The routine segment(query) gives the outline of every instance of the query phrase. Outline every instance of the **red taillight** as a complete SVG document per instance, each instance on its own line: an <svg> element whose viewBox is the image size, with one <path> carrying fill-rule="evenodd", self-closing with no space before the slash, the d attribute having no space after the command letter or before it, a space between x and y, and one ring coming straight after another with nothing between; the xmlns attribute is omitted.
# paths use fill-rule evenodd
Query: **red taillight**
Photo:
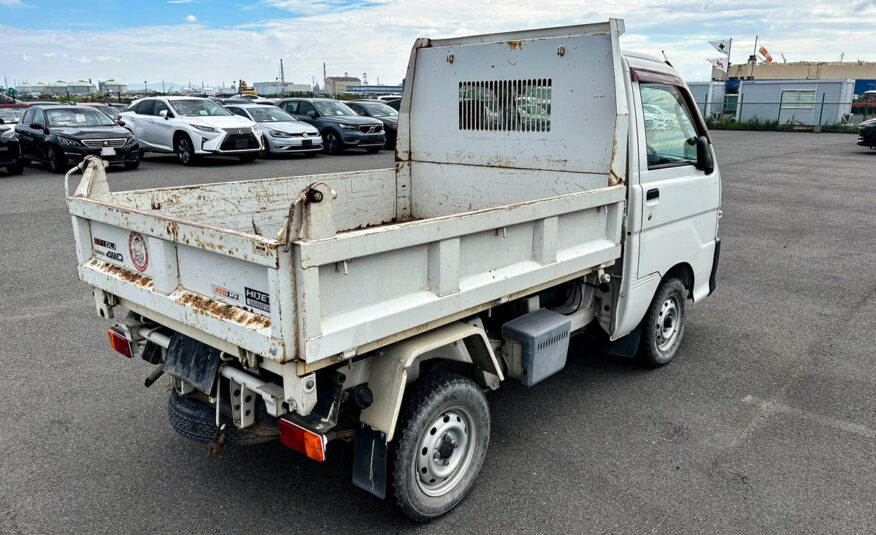
<svg viewBox="0 0 876 535"><path fill-rule="evenodd" d="M325 437L321 435L308 430L294 423L284 419L279 419L278 422L281 443L300 453L305 455L310 458L320 462L325 461Z"/></svg>
<svg viewBox="0 0 876 535"><path fill-rule="evenodd" d="M120 333L112 328L107 331L109 338L111 347L119 353L129 358L132 358L132 352L130 342Z"/></svg>

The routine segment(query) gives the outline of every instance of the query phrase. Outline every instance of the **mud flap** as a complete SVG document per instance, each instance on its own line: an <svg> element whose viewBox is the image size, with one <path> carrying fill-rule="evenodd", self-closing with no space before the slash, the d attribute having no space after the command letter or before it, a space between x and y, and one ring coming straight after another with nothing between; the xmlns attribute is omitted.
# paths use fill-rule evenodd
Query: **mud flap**
<svg viewBox="0 0 876 535"><path fill-rule="evenodd" d="M386 490L387 464L387 455L388 451L385 433L376 430L367 425L361 424L356 432L354 444L354 453L353 480L354 485L380 498L385 500Z"/></svg>
<svg viewBox="0 0 876 535"><path fill-rule="evenodd" d="M208 396L211 395L217 372L221 359L219 350L179 333L174 333L168 347L164 364L164 370L171 375L185 381Z"/></svg>

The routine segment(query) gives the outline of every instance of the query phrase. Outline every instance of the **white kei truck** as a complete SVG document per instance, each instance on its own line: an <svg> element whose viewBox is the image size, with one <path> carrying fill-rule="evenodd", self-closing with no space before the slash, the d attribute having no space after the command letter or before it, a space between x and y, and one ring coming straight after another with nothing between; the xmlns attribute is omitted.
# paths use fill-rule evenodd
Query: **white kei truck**
<svg viewBox="0 0 876 535"><path fill-rule="evenodd" d="M219 446L275 440L317 461L324 461L330 441L354 441L353 484L383 499L388 495L402 512L418 522L434 519L455 507L472 487L487 454L491 418L485 394L512 378L530 387L564 369L571 335L587 332L586 347L637 358L650 367L666 364L678 353L690 304L713 293L720 246L721 184L709 133L687 86L667 61L619 50L623 20L602 23L445 39L418 39L411 50L400 114L395 168L129 191L111 191L101 159L92 156L68 173L84 172L73 194L66 188L81 281L92 286L97 313L108 320L120 306L125 312L108 331L112 348L128 357L137 355L155 366L146 386L166 372L172 384L168 410L172 427L185 437Z"/></svg>

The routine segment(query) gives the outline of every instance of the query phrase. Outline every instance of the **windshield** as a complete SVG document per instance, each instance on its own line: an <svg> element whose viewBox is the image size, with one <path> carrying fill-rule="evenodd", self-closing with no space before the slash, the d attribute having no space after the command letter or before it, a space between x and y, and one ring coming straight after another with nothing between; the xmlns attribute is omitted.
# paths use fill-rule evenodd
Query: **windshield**
<svg viewBox="0 0 876 535"><path fill-rule="evenodd" d="M97 109L105 114L109 117L114 119L116 117L120 114L120 111L116 108L112 106L102 106Z"/></svg>
<svg viewBox="0 0 876 535"><path fill-rule="evenodd" d="M19 108L0 108L0 119L2 119L5 124L9 124L18 123L26 108L23 107Z"/></svg>
<svg viewBox="0 0 876 535"><path fill-rule="evenodd" d="M49 126L58 127L82 127L105 126L114 126L115 122L102 112L88 108L69 108L65 109L46 109L45 112L48 119Z"/></svg>
<svg viewBox="0 0 876 535"><path fill-rule="evenodd" d="M179 115L192 117L201 116L229 116L233 114L220 105L208 100L200 100L193 99L189 100L175 100L171 102L172 107Z"/></svg>
<svg viewBox="0 0 876 535"><path fill-rule="evenodd" d="M339 102L325 101L314 101L314 103L321 115L330 116L353 116L357 115L354 111L345 105Z"/></svg>
<svg viewBox="0 0 876 535"><path fill-rule="evenodd" d="M264 106L266 107L251 108L247 108L254 121L261 123L264 122L283 122L298 121L295 118L286 112L279 108Z"/></svg>
<svg viewBox="0 0 876 535"><path fill-rule="evenodd" d="M384 104L374 103L360 103L360 105L366 109L371 116L378 117L395 117L399 114L397 111L389 106Z"/></svg>

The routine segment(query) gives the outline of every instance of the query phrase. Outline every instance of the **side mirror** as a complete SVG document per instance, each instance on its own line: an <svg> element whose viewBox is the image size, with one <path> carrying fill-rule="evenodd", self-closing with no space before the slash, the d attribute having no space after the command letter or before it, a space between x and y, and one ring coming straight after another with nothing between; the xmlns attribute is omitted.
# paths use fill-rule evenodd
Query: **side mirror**
<svg viewBox="0 0 876 535"><path fill-rule="evenodd" d="M316 112L312 111L308 111L307 114L308 117L311 118L315 118L316 116Z"/></svg>
<svg viewBox="0 0 876 535"><path fill-rule="evenodd" d="M120 126L125 126L125 124L126 124L124 120L119 119L118 121L117 119L117 124Z"/></svg>
<svg viewBox="0 0 876 535"><path fill-rule="evenodd" d="M697 163L696 168L704 171L707 176L714 171L714 164L708 138L703 135L698 137L696 142L697 150Z"/></svg>
<svg viewBox="0 0 876 535"><path fill-rule="evenodd" d="M166 120L169 119L171 115L170 114L168 110L161 110L158 114Z"/></svg>
<svg viewBox="0 0 876 535"><path fill-rule="evenodd" d="M43 130L44 126L38 123L32 123L28 125L31 129L38 130Z"/></svg>

